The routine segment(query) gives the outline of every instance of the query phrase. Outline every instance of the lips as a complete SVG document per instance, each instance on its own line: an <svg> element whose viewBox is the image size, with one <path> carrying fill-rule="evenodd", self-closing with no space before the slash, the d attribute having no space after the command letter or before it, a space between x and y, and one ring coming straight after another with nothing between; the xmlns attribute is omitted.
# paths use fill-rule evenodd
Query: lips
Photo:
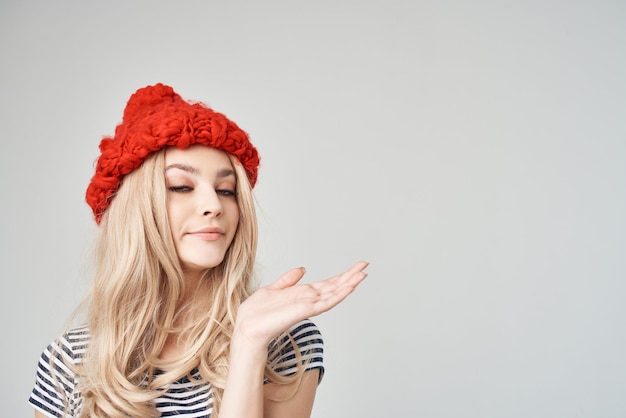
<svg viewBox="0 0 626 418"><path fill-rule="evenodd" d="M216 241L224 236L224 232L221 228L217 227L205 227L200 229L192 231L187 233L187 235L207 241Z"/></svg>

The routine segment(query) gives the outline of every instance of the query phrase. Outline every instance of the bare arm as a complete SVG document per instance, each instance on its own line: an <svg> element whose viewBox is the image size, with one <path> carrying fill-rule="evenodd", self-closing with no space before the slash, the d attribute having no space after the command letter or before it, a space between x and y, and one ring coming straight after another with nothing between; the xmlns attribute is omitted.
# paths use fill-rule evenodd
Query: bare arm
<svg viewBox="0 0 626 418"><path fill-rule="evenodd" d="M305 372L301 383L295 395L290 399L283 401L275 401L272 399L283 399L291 393L295 384L288 385L266 384L264 390L264 418L299 417L310 417L319 380L319 370L311 370Z"/></svg>
<svg viewBox="0 0 626 418"><path fill-rule="evenodd" d="M239 310L231 343L230 360L230 368L220 410L220 418L309 418L317 385L317 372L313 371L306 372L301 385L293 398L284 402L275 402L265 398L273 392L281 390L280 385L268 384L264 389L263 374L267 356L267 347L271 339L301 320L318 315L334 307L346 298L367 275L363 271L368 265L364 262L359 262L343 273L328 279L308 284L298 284L304 273L304 269L295 269L288 272L271 285L261 288L243 303Z"/></svg>

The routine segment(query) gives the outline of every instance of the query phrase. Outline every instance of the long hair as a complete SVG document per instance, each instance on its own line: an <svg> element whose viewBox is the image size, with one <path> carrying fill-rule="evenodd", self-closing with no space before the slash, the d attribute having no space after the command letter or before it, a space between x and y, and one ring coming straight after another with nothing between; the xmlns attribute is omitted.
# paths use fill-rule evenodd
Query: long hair
<svg viewBox="0 0 626 418"><path fill-rule="evenodd" d="M254 198L244 169L235 157L230 157L237 179L238 204L240 215L237 231L222 263L206 272L202 280L210 282L205 292L198 292L196 297L203 297L202 310L195 308L201 304L184 302L182 296L188 291L172 238L166 208L167 190L164 174L164 149L149 158L138 168L126 176L103 217L97 241L93 288L89 296L88 322L90 341L84 359L77 371L80 376L78 388L83 399L81 417L153 417L157 414L153 400L164 392L164 386L198 369L200 373L199 383L210 382L213 388L213 414L217 416L228 373L230 342L239 306L254 290L253 273L257 243L257 224ZM176 359L165 362L158 357L171 333L184 337L186 350ZM274 372L268 363L265 373L266 381L284 384L302 380L303 368L300 363L296 375L284 377Z"/></svg>

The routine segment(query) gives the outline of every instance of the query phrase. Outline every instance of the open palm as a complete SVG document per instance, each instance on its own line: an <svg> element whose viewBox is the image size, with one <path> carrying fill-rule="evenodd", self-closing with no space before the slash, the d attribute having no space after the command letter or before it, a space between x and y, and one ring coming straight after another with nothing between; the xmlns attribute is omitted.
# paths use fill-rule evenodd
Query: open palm
<svg viewBox="0 0 626 418"><path fill-rule="evenodd" d="M237 329L250 340L266 344L277 335L301 320L318 315L329 310L345 299L368 275L363 271L369 264L365 262L358 262L349 269L342 273L327 279L305 284L299 284L306 271L302 268L296 268L286 273L273 283L258 290L241 305L237 317Z"/></svg>

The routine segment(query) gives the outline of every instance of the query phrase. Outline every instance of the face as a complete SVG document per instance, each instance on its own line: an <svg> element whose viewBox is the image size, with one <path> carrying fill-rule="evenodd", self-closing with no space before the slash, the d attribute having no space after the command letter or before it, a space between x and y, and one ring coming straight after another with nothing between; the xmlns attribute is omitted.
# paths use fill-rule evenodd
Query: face
<svg viewBox="0 0 626 418"><path fill-rule="evenodd" d="M207 270L220 264L233 239L238 225L239 215L236 192L236 176L228 155L220 150L201 145L193 145L186 149L168 148L165 153L165 176L168 189L167 207L168 217L177 254L186 277L198 277Z"/></svg>

